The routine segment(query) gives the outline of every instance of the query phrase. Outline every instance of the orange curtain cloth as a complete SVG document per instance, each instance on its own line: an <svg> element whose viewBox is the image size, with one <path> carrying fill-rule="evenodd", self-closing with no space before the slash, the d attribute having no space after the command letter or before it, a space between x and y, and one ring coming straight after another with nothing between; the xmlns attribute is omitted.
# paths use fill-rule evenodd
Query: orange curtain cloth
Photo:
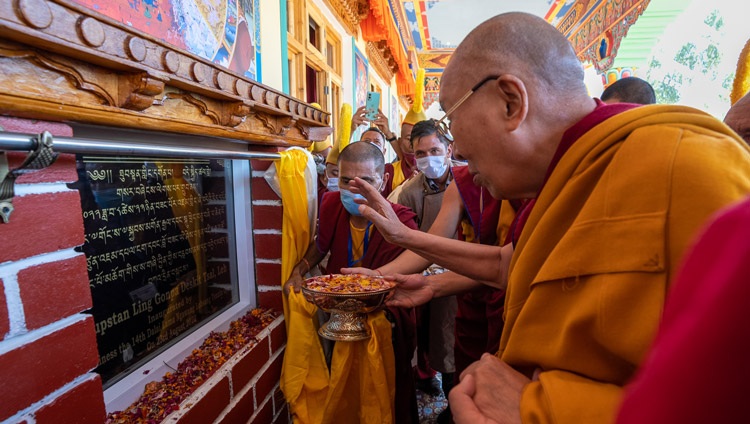
<svg viewBox="0 0 750 424"><path fill-rule="evenodd" d="M390 12L389 5L387 0L369 0L370 12L366 18L360 22L363 39L366 41L371 41L375 42L385 40L398 66L398 71L396 75L397 90L400 95L412 95L415 91L415 81L413 76L409 70L409 64L407 56L400 42L400 37L394 21L391 17Z"/></svg>

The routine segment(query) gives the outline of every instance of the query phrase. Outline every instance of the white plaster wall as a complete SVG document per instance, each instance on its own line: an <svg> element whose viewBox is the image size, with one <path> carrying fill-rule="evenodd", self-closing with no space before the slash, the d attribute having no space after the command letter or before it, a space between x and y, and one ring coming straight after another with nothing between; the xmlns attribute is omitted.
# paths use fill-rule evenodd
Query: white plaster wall
<svg viewBox="0 0 750 424"><path fill-rule="evenodd" d="M262 83L280 91L283 91L282 62L281 29L280 23L281 17L279 0L260 0L261 63ZM282 48L286 49L286 45Z"/></svg>

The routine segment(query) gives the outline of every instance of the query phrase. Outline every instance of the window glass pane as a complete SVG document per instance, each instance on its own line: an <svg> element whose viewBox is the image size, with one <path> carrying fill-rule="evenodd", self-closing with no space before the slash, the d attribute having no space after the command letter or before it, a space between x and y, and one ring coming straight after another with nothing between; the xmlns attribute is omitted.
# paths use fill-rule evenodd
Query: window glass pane
<svg viewBox="0 0 750 424"><path fill-rule="evenodd" d="M307 103L318 103L318 92L317 71L313 68L309 66L306 66L306 91L307 95L306 99Z"/></svg>
<svg viewBox="0 0 750 424"><path fill-rule="evenodd" d="M329 42L327 42L326 47L326 55L327 63L331 68L335 68L334 63L334 59L335 53L333 45Z"/></svg>
<svg viewBox="0 0 750 424"><path fill-rule="evenodd" d="M86 254L93 306L89 312L94 318L100 360L97 368L106 388L239 300L237 283L231 161L218 160L99 157L77 155L77 164L85 233L84 243L79 249Z"/></svg>
<svg viewBox="0 0 750 424"><path fill-rule="evenodd" d="M309 41L316 49L320 50L319 36L320 28L318 24L311 18L309 18Z"/></svg>

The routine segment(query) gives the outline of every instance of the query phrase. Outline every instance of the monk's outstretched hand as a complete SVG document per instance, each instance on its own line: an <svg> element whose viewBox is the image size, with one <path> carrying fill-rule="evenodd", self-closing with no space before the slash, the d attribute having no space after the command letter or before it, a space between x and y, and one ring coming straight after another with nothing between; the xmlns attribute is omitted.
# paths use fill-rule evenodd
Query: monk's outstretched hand
<svg viewBox="0 0 750 424"><path fill-rule="evenodd" d="M367 268L359 267L356 267L352 268L342 268L341 271L342 274L360 274L370 276L379 276L382 275L377 272L377 271Z"/></svg>
<svg viewBox="0 0 750 424"><path fill-rule="evenodd" d="M379 231L388 242L398 245L403 241L410 229L402 223L387 200L380 194L376 188L359 178L355 178L350 184L352 191L363 195L367 201L360 206L360 213L377 227Z"/></svg>
<svg viewBox="0 0 750 424"><path fill-rule="evenodd" d="M386 305L394 307L402 307L406 308L415 307L426 303L433 299L434 295L434 291L427 277L420 274L402 275L398 273L393 275L385 275L384 278L396 282L397 286L390 296L386 301Z"/></svg>

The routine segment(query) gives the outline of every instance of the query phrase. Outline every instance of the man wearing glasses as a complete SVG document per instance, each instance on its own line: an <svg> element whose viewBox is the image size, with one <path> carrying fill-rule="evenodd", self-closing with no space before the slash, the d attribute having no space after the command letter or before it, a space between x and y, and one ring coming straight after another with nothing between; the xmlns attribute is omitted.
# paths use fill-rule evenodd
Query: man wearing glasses
<svg viewBox="0 0 750 424"><path fill-rule="evenodd" d="M359 207L389 241L405 247L442 266L465 276L449 282L443 277L397 276L401 284L393 302L417 303L441 286L450 286L469 278L507 289L504 327L497 356L487 354L465 371L449 397L456 423L499 422L611 423L621 398L623 385L633 376L655 334L669 284L695 231L710 214L750 192L750 150L720 122L703 112L683 106L604 104L588 96L581 65L565 36L541 18L522 13L509 13L493 17L472 31L456 50L443 75L440 98L447 117L440 120L444 132L449 117L455 155L466 160L474 181L486 187L494 198L531 199L517 214L511 229L511 242L503 248L464 243L406 229L394 220L375 191L358 182L354 185L368 198L368 206Z"/></svg>

